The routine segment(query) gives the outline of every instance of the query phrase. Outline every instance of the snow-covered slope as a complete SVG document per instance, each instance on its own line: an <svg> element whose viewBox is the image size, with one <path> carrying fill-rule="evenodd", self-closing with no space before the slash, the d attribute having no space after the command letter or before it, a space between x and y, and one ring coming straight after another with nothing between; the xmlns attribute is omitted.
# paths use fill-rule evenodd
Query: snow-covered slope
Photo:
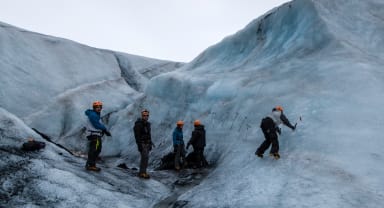
<svg viewBox="0 0 384 208"><path fill-rule="evenodd" d="M71 41L29 32L0 22L0 68L2 76L0 77L1 89L1 95L0 106L25 120L30 126L40 130L56 139L76 133L81 129L83 113L93 100L102 100L105 104L105 112L110 113L126 107L140 97L149 79L159 74L173 70L183 65L182 63L159 60L92 48Z"/></svg>
<svg viewBox="0 0 384 208"><path fill-rule="evenodd" d="M81 139L84 111L94 99L105 102L103 113L113 136L104 140L102 156L120 156L104 167L101 175L86 174L82 170L83 161L60 152L56 147L49 146L42 156L35 155L31 166L38 169L43 166L49 173L34 172L44 180L23 183L23 191L9 194L17 178L2 181L1 196L6 199L6 205L38 204L39 199L43 200L42 205L64 207L67 201L71 206L130 207L151 207L170 196L187 207L381 207L384 196L383 142L379 135L384 121L379 110L384 104L381 93L384 89L383 59L384 25L384 3L378 0L355 1L341 0L295 0L272 10L233 35L210 47L187 65L155 60L81 46L69 41L27 32L2 24L0 28L0 69L4 75L1 79L1 107L9 112L2 115L13 118L15 114L30 127L36 128L72 150L84 149L85 141ZM176 177L172 172L154 171L161 157L172 149L171 135L175 122L180 119L185 120L184 133L186 141L190 138L193 119L201 119L207 130L206 156L213 166L209 175L197 185L181 192L175 192ZM125 175L113 168L112 163L123 161L130 166L137 166L139 159L132 133L132 125L143 107L150 109L153 140L157 146L151 154L150 161L152 180L145 182L133 177L129 170ZM261 120L276 105L283 105L287 116L293 124L300 115L303 119L295 132L283 127L283 132L279 139L281 160L275 161L267 157L263 159L255 157L254 152L263 139L259 126ZM3 143L15 148L21 140L13 141L11 133L1 137ZM30 189L41 195L48 194L50 189L55 194L35 199L26 195ZM25 124L17 124L21 132L27 131ZM58 182L61 175L65 175L68 183ZM10 167L11 160L5 160L3 167ZM1 155L19 155L6 152L3 147ZM89 190L99 190L94 197ZM77 184L83 188L75 193ZM0 128L7 129L3 121ZM122 184L116 185L122 176ZM26 106L20 104L28 101Z"/></svg>
<svg viewBox="0 0 384 208"><path fill-rule="evenodd" d="M19 148L26 139L31 137L43 142L43 139L22 122L21 120L5 110L0 108L0 135L1 139L0 148L0 155L2 159L0 162L0 182L1 186L0 193L0 207L7 207L113 207L150 207L164 195L168 193L169 189L157 181L153 181L146 184L134 177L132 172L118 170L111 168L111 171L100 174L91 174L83 170L84 160L72 156L65 151L50 143L49 142L44 150L36 153L26 153Z"/></svg>
<svg viewBox="0 0 384 208"><path fill-rule="evenodd" d="M147 88L147 93L159 100L173 100L177 97L182 101L171 103L169 108L175 107L175 114L168 113L167 120L185 119L189 122L196 118L202 119L206 125L208 134L208 154L210 158L220 156L217 160L218 166L205 182L191 190L178 199L190 200L191 205L202 207L224 207L228 206L255 207L261 206L278 207L378 207L383 198L383 167L377 165L383 162L382 148L384 144L379 135L383 121L378 110L384 104L384 100L380 98L383 90L383 50L380 46L384 39L383 3L378 1L318 1L296 0L273 10L249 24L246 28L204 51L201 55L180 70L154 78ZM288 128L284 129L280 139L282 159L276 162L266 158L262 160L255 158L254 153L257 147L264 140L259 128L260 120L277 104L285 106L287 117L294 123L299 116L304 116L296 132L291 132ZM159 90L159 86L168 86L169 95Z"/></svg>

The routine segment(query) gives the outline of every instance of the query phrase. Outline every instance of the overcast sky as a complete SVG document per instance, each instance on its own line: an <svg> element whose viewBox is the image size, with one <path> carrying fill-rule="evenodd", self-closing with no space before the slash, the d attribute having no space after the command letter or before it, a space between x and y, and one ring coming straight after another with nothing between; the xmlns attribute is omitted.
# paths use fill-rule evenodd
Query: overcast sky
<svg viewBox="0 0 384 208"><path fill-rule="evenodd" d="M69 39L98 48L102 48L155 58L186 62L190 61L205 49L243 28L250 22L275 7L280 5L290 0L31 0L0 0L0 21L32 31Z"/></svg>

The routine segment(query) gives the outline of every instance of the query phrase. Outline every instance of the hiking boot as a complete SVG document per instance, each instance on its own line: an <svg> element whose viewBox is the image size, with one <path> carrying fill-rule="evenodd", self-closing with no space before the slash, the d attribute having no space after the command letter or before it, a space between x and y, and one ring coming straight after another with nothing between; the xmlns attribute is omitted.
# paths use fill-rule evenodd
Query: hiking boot
<svg viewBox="0 0 384 208"><path fill-rule="evenodd" d="M86 170L99 172L99 171L102 169L95 166L86 166Z"/></svg>
<svg viewBox="0 0 384 208"><path fill-rule="evenodd" d="M139 175L137 175L141 178L148 179L151 177L146 173L139 173Z"/></svg>
<svg viewBox="0 0 384 208"><path fill-rule="evenodd" d="M281 158L280 157L279 153L271 153L270 156L277 160Z"/></svg>
<svg viewBox="0 0 384 208"><path fill-rule="evenodd" d="M256 151L255 154L257 156L261 158L263 158L263 154L260 153Z"/></svg>

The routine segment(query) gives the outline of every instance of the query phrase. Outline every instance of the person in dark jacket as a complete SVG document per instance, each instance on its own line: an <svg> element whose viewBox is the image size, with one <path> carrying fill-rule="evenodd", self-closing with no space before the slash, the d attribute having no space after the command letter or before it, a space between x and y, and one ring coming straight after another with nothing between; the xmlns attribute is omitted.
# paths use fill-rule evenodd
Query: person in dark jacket
<svg viewBox="0 0 384 208"><path fill-rule="evenodd" d="M96 167L96 160L100 153L102 148L102 141L101 139L104 134L108 136L112 136L111 135L110 133L102 122L100 116L102 108L102 102L98 101L94 101L92 107L93 105L93 110L89 109L85 111L85 115L88 117L86 129L87 134L87 138L89 142L88 157L86 164L86 170L95 171L99 171L102 170L98 167Z"/></svg>
<svg viewBox="0 0 384 208"><path fill-rule="evenodd" d="M198 167L204 167L208 166L208 162L206 160L204 156L204 151L206 144L206 139L204 125L201 124L200 120L195 120L194 123L194 127L195 127L192 133L191 139L189 141L187 145L187 150L191 144L192 145L194 153L196 156L196 161L198 165Z"/></svg>
<svg viewBox="0 0 384 208"><path fill-rule="evenodd" d="M151 135L151 129L150 122L148 122L149 115L149 111L145 109L141 111L141 118L138 118L136 122L133 129L136 142L138 149L141 155L140 167L139 174L138 176L142 178L148 179L150 177L148 173L147 174L147 169L149 156L149 152L151 151L153 143L152 144Z"/></svg>
<svg viewBox="0 0 384 208"><path fill-rule="evenodd" d="M184 122L180 120L176 123L176 127L173 132L173 143L175 156L175 160L174 162L175 166L175 170L180 170L180 164L183 163L184 163L185 166L185 154L186 154L184 142L183 137L183 133L182 129L184 124Z"/></svg>
<svg viewBox="0 0 384 208"><path fill-rule="evenodd" d="M280 135L281 134L281 130L279 127L280 124L283 124L290 128L294 131L296 127L291 124L287 118L283 113L283 108L280 106L276 106L276 107L272 109L272 113L266 117L262 119L262 121L260 127L261 128L265 138L265 140L259 147L255 153L257 156L262 158L265 151L267 149L268 149L272 143L272 146L270 152L270 156L274 157L275 159L279 159L280 157L279 152L278 154L279 149L278 134Z"/></svg>

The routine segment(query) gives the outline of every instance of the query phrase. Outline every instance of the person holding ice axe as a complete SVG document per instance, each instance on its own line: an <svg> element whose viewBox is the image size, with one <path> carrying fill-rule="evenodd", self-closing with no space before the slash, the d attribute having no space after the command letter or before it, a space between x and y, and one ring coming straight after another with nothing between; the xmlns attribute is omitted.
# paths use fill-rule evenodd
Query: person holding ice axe
<svg viewBox="0 0 384 208"><path fill-rule="evenodd" d="M279 152L278 154L279 149L278 134L280 135L281 134L281 130L279 127L280 124L283 124L290 128L294 131L296 128L297 123L293 126L289 121L283 112L283 107L281 106L276 106L276 107L272 109L272 113L266 117L262 119L260 126L264 135L265 139L264 141L259 147L255 153L258 157L262 158L264 152L270 147L271 143L272 145L270 152L270 156L271 156L275 159L279 159L280 157Z"/></svg>

